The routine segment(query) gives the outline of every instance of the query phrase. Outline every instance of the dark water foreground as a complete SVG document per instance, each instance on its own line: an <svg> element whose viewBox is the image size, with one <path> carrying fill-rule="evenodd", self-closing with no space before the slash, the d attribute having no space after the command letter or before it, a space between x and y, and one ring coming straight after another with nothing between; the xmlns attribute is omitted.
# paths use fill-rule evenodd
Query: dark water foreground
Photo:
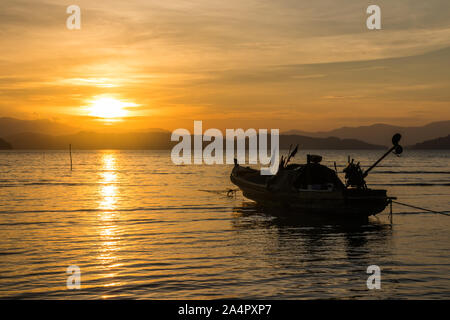
<svg viewBox="0 0 450 320"><path fill-rule="evenodd" d="M70 173L68 152L20 152L4 151L0 156L0 298L97 298L166 299L254 298L285 299L338 298L359 298L372 299L403 298L450 299L450 217L426 213L394 205L394 224L390 224L386 213L365 221L352 222L320 219L306 215L298 216L260 209L238 195L234 198L226 197L226 190L233 188L228 178L231 166L173 166L167 152L143 151L124 152L112 151L74 152L74 171ZM389 158L367 178L370 187L386 188L403 202L442 211L450 210L450 152L406 152L402 158ZM380 155L375 151L337 152L322 152L326 164L331 165L335 159L342 167L349 153L366 167ZM378 265L381 270L381 290L368 290L366 269L369 265ZM81 290L68 290L66 268L76 264L81 270Z"/></svg>

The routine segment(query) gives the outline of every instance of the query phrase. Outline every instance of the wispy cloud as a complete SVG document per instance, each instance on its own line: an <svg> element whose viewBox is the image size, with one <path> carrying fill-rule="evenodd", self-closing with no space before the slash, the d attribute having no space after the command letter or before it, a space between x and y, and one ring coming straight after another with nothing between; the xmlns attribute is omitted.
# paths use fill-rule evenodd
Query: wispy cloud
<svg viewBox="0 0 450 320"><path fill-rule="evenodd" d="M336 121L336 110L351 117L356 110L362 110L369 118L381 112L393 117L411 108L419 111L433 106L436 117L449 116L443 105L449 101L449 81L445 66L449 59L450 35L450 2L446 0L420 0L377 1L382 10L382 30L370 31L365 28L366 9L370 1L334 0L250 0L246 1L192 0L163 1L155 0L114 0L99 2L77 0L82 10L82 30L70 31L65 28L66 4L58 0L1 0L0 5L0 88L2 112L16 113L32 109L40 113L71 113L87 99L100 94L110 94L129 98L150 114L157 114L167 127L173 127L194 115L218 119L262 119L287 126L319 124L329 126ZM369 109L377 105L386 105L375 112ZM425 55L432 51L441 52L438 56Z"/></svg>

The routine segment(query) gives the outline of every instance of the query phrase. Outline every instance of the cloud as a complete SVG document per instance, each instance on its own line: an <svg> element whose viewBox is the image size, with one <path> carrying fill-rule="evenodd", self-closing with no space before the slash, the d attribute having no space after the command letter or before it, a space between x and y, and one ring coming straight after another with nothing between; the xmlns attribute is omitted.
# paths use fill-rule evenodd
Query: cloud
<svg viewBox="0 0 450 320"><path fill-rule="evenodd" d="M349 116L363 104L373 108L377 103L389 105L389 109L379 109L392 115L392 103L398 103L399 112L405 112L407 103L420 111L428 106L435 107L440 117L446 115L443 104L449 101L448 69L450 38L450 2L446 0L417 0L377 1L382 10L382 31L368 31L365 26L367 1L303 0L228 0L181 0L173 1L145 0L76 1L82 10L82 30L70 31L66 29L66 4L58 0L1 0L0 6L0 90L3 100L0 104L2 111L30 110L71 111L90 97L101 94L112 94L127 98L139 104L142 111L155 112L167 118L185 117L191 114L214 118L238 117L291 121L304 115L312 119L327 118L331 122L336 109Z"/></svg>

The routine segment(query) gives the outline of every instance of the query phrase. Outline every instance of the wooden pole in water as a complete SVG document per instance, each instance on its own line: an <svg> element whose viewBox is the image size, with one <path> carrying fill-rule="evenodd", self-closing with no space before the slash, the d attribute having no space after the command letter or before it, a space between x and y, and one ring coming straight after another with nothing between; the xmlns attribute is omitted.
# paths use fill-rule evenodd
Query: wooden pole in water
<svg viewBox="0 0 450 320"><path fill-rule="evenodd" d="M69 145L70 160L70 167L71 171L73 170L72 157L72 148L70 143Z"/></svg>

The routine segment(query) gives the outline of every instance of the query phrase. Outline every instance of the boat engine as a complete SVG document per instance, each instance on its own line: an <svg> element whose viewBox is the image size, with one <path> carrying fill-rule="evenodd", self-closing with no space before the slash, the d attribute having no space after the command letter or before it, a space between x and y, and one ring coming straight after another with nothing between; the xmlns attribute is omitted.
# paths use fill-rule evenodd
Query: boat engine
<svg viewBox="0 0 450 320"><path fill-rule="evenodd" d="M344 170L346 182L346 187L355 187L359 189L368 189L365 180L364 180L370 171L388 155L392 152L393 153L398 156L403 152L403 148L399 144L400 138L401 140L401 135L398 133L392 137L392 142L393 146L379 159L365 171L363 172L360 166L360 163L355 164L353 158L351 162L349 157L348 161L348 165Z"/></svg>
<svg viewBox="0 0 450 320"><path fill-rule="evenodd" d="M353 158L350 163L350 161L348 161L347 167L342 171L345 173L346 187L355 187L359 189L366 189L367 187L366 183L364 179L364 174L360 166L360 163L355 164Z"/></svg>

